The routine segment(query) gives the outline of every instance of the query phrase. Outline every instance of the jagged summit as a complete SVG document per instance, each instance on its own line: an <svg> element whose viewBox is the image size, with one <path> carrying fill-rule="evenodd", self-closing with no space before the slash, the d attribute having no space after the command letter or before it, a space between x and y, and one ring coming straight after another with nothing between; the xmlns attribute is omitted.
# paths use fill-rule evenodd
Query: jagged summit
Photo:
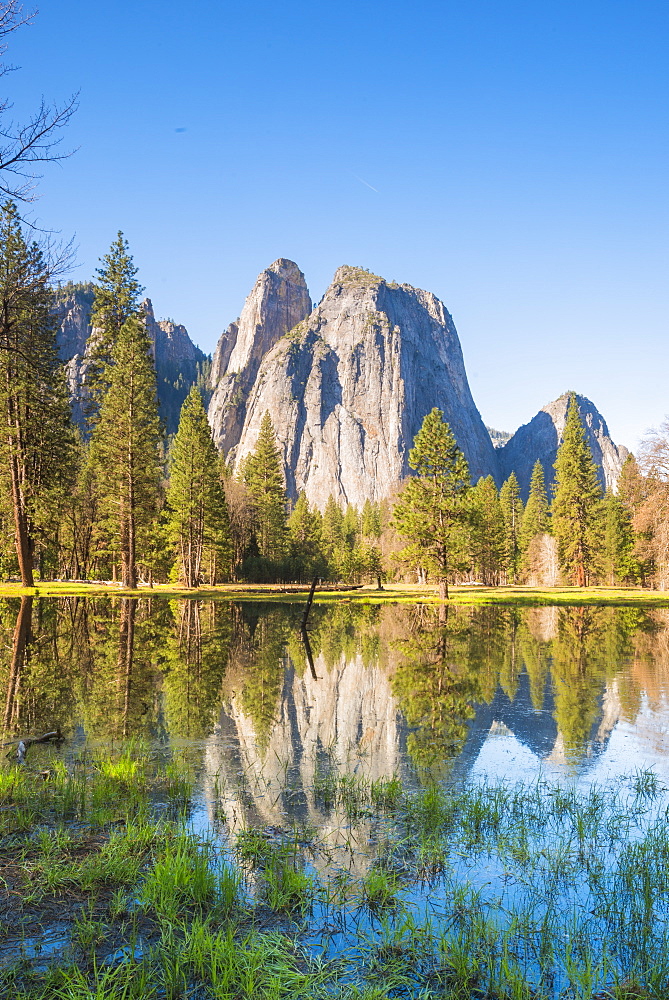
<svg viewBox="0 0 669 1000"><path fill-rule="evenodd" d="M253 386L262 360L278 340L311 312L312 304L304 276L296 264L281 257L259 275L238 319L230 325L220 338L213 357L210 382L213 391L209 409L209 419L216 444L226 454L237 445L244 426L246 401Z"/></svg>
<svg viewBox="0 0 669 1000"><path fill-rule="evenodd" d="M303 488L310 500L322 507L331 493L341 503L388 497L408 472L408 452L427 412L435 405L442 409L469 461L474 478L495 468L494 449L469 392L458 336L448 311L432 293L387 281L360 268L340 266L320 303L310 312L306 287L280 273L283 280L268 279L270 270L261 273L245 305L236 332L228 328L236 344L245 325L247 365L241 370L234 368L235 346L229 351L227 368L216 384L209 411L215 439L237 463L254 448L263 414L270 411L284 455L289 493L294 496ZM291 305L294 323L286 322L286 303Z"/></svg>
<svg viewBox="0 0 669 1000"><path fill-rule="evenodd" d="M524 501L527 497L533 465L537 459L542 461L548 489L554 481L554 464L559 446L562 442L571 392L566 392L555 400L545 405L528 424L521 426L497 452L502 478L506 479L512 471L516 474ZM598 472L602 487L615 489L622 465L629 452L625 447L616 445L611 439L606 422L594 404L586 396L575 394L580 415Z"/></svg>

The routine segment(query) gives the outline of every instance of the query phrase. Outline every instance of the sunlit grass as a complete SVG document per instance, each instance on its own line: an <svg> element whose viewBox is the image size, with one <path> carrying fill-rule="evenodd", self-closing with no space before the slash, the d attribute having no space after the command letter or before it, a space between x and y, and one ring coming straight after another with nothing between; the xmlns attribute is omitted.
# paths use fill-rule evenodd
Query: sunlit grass
<svg viewBox="0 0 669 1000"><path fill-rule="evenodd" d="M188 817L189 779L178 758L164 765L137 743L103 753L83 750L78 760L50 768L48 779L12 763L0 767L3 859L12 865L17 913L55 914L68 922L69 952L42 964L25 959L0 970L0 995L24 1000L203 996L223 1000L383 997L507 1000L601 1000L665 1000L669 993L669 840L667 791L653 770L637 771L613 787L580 790L565 784L466 784L450 787L434 782L410 791L395 776L376 780L338 771L333 762L317 771L310 794L337 846L310 827L250 828L218 838L193 833ZM339 935L338 952L318 961L333 935ZM176 808L154 810L156 801Z"/></svg>

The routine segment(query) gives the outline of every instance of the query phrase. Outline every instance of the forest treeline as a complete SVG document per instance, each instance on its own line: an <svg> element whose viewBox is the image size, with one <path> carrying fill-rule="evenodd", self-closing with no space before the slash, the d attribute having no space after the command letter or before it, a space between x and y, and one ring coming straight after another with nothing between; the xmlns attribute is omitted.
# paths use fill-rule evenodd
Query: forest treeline
<svg viewBox="0 0 669 1000"><path fill-rule="evenodd" d="M233 473L213 443L200 388L194 385L182 407L177 433L168 441L159 420L152 346L140 305L141 285L126 241L120 232L97 270L83 388L84 432L72 425L65 373L57 349L49 255L27 236L14 203L8 201L0 211L0 576L19 576L28 587L39 578L115 580L131 589L141 581L177 581L188 587L229 581L302 582L315 578L356 583L402 577L437 583L446 597L449 582L469 580L488 585L511 583L638 584L665 587L669 573L669 445L666 428L648 438L638 461L630 456L625 463L616 494L602 491L573 396L564 436L555 465L555 484L549 496L541 463L536 463L526 505L513 473L499 490L491 476L472 484L464 457L438 409L427 415L409 456L412 473L393 499L341 509L331 496L322 511L310 505L304 493L288 502L282 460L269 413L263 418L256 447Z"/></svg>

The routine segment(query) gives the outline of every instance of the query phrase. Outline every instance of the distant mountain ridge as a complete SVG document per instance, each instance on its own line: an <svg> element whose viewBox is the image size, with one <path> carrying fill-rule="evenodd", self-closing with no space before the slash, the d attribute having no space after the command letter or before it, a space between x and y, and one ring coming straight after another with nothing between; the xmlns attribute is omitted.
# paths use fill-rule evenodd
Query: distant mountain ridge
<svg viewBox="0 0 669 1000"><path fill-rule="evenodd" d="M204 374L208 373L208 357L191 340L185 327L168 320L156 320L151 300L147 298L142 303L148 331L152 342L156 368L159 411L169 435L177 430L181 406L193 384ZM90 319L94 296L93 283L69 283L56 290L53 311L57 324L57 339L60 356L65 364L75 423L83 429L85 423L83 410L88 362L86 348L92 329Z"/></svg>
<svg viewBox="0 0 669 1000"><path fill-rule="evenodd" d="M260 275L244 307L238 329L247 329L245 317L266 317L240 357L249 360L241 371L230 371L238 345L233 345L228 368L215 384L208 414L215 439L238 465L255 446L263 413L270 412L285 461L288 493L293 498L303 489L311 502L323 508L330 494L340 503L361 505L366 499L379 500L391 495L409 471L408 454L426 413L437 405L451 426L476 477L495 467L494 449L469 390L460 345L452 319L441 302L429 292L389 282L360 268L340 267L320 303L313 310L304 277L293 262L281 259ZM281 311L272 299L280 295Z"/></svg>
<svg viewBox="0 0 669 1000"><path fill-rule="evenodd" d="M520 427L497 452L501 477L506 479L512 471L516 473L523 501L527 500L533 465L537 459L541 460L544 470L547 489L551 487L555 479L553 467L559 446L562 443L571 393L567 392L541 409L529 423ZM611 439L606 422L593 403L583 395L575 394L580 416L598 473L602 488L615 490L622 465L629 453L625 446L617 446Z"/></svg>
<svg viewBox="0 0 669 1000"><path fill-rule="evenodd" d="M408 455L424 416L435 406L440 407L469 463L472 479L491 474L499 486L514 471L526 499L533 464L541 460L549 486L553 480L553 465L564 427L568 393L546 406L529 423L510 434L485 427L470 392L457 332L447 308L430 292L388 281L361 268L340 267L320 303L313 308L303 273L294 262L281 258L260 274L236 323L231 323L219 341L212 366L209 418L216 443L236 467L255 446L263 413L270 412L284 460L288 492L293 499L303 489L310 501L322 508L330 494L342 504L390 497L409 472ZM576 397L603 487L615 485L627 450L614 445L602 416L585 396Z"/></svg>
<svg viewBox="0 0 669 1000"><path fill-rule="evenodd" d="M234 467L255 447L263 414L269 410L283 457L288 493L293 499L303 489L311 502L322 508L330 494L343 504L391 497L409 471L408 454L425 415L435 406L441 409L468 461L473 480L491 474L499 486L514 471L526 500L533 464L541 460L549 488L554 478L553 465L564 429L569 393L550 403L512 435L486 427L472 398L457 332L447 308L430 292L386 280L361 268L341 266L320 302L313 306L303 273L295 263L281 257L259 275L239 316L222 333L211 361L191 340L185 327L168 320L156 320L150 298L142 303L155 357L160 411L168 433L176 432L181 404L194 382L202 387L214 441ZM75 419L82 427L87 365L86 349L94 291L91 283L66 285L57 291L55 308L60 354L66 366ZM580 413L603 487L614 488L628 450L612 442L605 420L591 401L577 394Z"/></svg>

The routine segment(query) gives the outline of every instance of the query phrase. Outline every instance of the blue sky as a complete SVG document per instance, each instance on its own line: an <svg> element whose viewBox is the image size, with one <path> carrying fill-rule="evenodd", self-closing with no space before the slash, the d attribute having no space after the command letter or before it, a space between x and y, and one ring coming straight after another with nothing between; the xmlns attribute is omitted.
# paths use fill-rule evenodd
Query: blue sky
<svg viewBox="0 0 669 1000"><path fill-rule="evenodd" d="M81 2L42 0L35 23L10 37L9 59L22 69L5 78L19 119L41 98L63 99L80 89L80 107L65 140L79 151L64 163L46 168L34 214L44 224L76 239L79 262L71 278L88 279L119 229L125 233L157 315L183 322L200 347L211 352L221 331L237 316L258 272L281 255L295 260L305 273L313 298L320 298L337 266L347 262L431 290L442 298L457 324L475 400L487 424L512 431L558 394L572 388L592 399L606 418L615 440L634 448L640 435L668 413L668 163L669 4L657 2L569 0L351 3L191 2Z"/></svg>

